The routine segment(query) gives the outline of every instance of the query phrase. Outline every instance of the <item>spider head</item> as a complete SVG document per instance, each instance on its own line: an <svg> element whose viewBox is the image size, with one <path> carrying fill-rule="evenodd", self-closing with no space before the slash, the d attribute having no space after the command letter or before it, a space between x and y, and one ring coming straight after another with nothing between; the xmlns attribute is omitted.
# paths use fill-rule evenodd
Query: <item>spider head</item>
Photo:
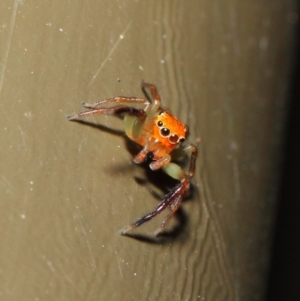
<svg viewBox="0 0 300 301"><path fill-rule="evenodd" d="M153 135L155 139L156 139L165 147L171 151L179 145L179 144L184 142L187 134L187 128L185 124L184 124L169 112L167 111L162 111L155 117L155 123Z"/></svg>

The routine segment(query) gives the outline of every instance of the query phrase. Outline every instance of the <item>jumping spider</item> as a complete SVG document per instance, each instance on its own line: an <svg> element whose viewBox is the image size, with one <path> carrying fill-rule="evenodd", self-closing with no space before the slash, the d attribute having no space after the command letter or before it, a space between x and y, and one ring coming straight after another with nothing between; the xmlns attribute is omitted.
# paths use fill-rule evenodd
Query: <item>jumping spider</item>
<svg viewBox="0 0 300 301"><path fill-rule="evenodd" d="M142 82L142 89L148 89L151 94L152 100L135 97L127 97L119 96L92 103L83 103L82 105L89 110L68 116L68 120L72 120L83 117L95 114L104 115L119 115L124 117L125 132L128 137L142 147L141 151L134 158L135 163L142 163L150 153L152 160L149 167L153 170L161 169L171 177L181 182L170 191L153 211L140 218L131 224L123 228L119 233L122 235L150 220L168 207L170 211L154 234L156 236L160 233L168 222L178 209L185 195L188 191L190 186L190 180L194 176L197 154L197 150L193 143L183 148L182 144L187 136L187 127L179 120L168 111L161 107L161 100L156 88L153 84ZM186 174L180 166L170 161L182 157L188 153L191 155L189 170ZM143 110L132 106L144 106Z"/></svg>

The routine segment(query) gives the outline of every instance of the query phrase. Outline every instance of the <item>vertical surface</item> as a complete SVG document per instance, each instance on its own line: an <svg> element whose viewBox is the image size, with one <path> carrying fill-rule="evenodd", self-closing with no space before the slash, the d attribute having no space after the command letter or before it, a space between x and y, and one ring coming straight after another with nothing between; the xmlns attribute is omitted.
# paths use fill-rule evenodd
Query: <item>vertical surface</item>
<svg viewBox="0 0 300 301"><path fill-rule="evenodd" d="M297 20L294 2L281 0L269 1L156 1L47 1L43 0L23 1L3 0L0 5L0 107L0 226L0 300L263 300L269 256L270 236L278 175L280 142L285 112L285 97L290 71L293 28ZM158 199L171 187L167 176L151 172L147 166L134 165L131 158L137 150L120 131L110 132L107 127L122 130L122 122L112 117L93 117L88 120L91 126L67 122L66 115L81 110L80 102L97 100L117 95L141 96L140 79L156 84L162 97L163 104L190 126L189 142L197 144L200 153L190 195L166 231L170 235L154 238L153 233L163 217L158 217L133 232L140 234L139 239L118 236L118 230L157 205Z"/></svg>

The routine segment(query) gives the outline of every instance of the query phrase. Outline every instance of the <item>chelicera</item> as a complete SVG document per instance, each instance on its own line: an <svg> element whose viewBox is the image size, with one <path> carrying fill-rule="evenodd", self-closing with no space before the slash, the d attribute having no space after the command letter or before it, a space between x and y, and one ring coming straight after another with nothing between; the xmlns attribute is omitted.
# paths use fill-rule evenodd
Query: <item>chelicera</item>
<svg viewBox="0 0 300 301"><path fill-rule="evenodd" d="M149 166L153 170L161 169L171 177L179 181L179 184L172 189L163 199L153 211L136 220L136 221L120 230L120 234L122 235L150 220L168 207L170 210L158 229L153 233L157 236L161 232L168 222L179 208L184 197L189 189L191 180L194 175L197 155L197 148L192 144L187 146L183 146L188 131L187 126L168 111L161 107L161 100L156 88L153 84L142 82L142 89L149 90L152 98L151 100L137 97L127 97L119 96L92 103L83 103L83 106L89 110L69 116L67 120L73 120L94 114L103 115L118 115L124 117L125 132L128 137L142 147L140 151L134 158L134 162L138 164L144 162L147 156L151 154L152 161ZM172 161L186 155L190 153L190 163L188 172L184 172L180 166Z"/></svg>

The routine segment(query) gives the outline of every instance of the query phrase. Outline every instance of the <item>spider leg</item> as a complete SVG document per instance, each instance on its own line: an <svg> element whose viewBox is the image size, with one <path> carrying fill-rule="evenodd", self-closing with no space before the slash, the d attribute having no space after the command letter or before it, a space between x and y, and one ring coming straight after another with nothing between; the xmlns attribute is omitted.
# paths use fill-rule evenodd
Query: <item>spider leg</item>
<svg viewBox="0 0 300 301"><path fill-rule="evenodd" d="M143 80L141 83L143 89L146 95L145 89L148 89L150 92L151 96L153 100L151 107L148 108L150 109L146 111L149 115L149 119L152 118L159 108L161 103L161 100L160 95L159 95L155 85L147 83L146 84ZM149 114L151 110L152 114Z"/></svg>
<svg viewBox="0 0 300 301"><path fill-rule="evenodd" d="M126 113L132 116L135 116L141 119L145 119L146 115L145 111L141 109L137 109L129 106L120 104L113 107L107 108L97 108L91 109L87 111L81 112L67 117L68 120L73 120L79 118L96 114L101 115L116 115L124 113Z"/></svg>
<svg viewBox="0 0 300 301"><path fill-rule="evenodd" d="M171 192L167 194L157 207L156 207L154 211L151 212L140 218L131 224L125 227L121 230L118 232L122 235L126 234L129 231L141 225L150 220L163 211L168 207L171 206L172 210L165 219L159 228L155 231L155 235L158 235L169 220L174 214L177 210L178 209L182 199L182 195L186 194L185 193L185 190L187 190L189 185L189 181L182 181L185 183L180 183L180 185L176 186ZM178 203L178 205L172 205L174 202L174 204Z"/></svg>
<svg viewBox="0 0 300 301"><path fill-rule="evenodd" d="M159 205L151 212L140 218L133 223L123 228L119 233L122 235L135 228L150 220L154 217L159 214L168 207L170 207L170 211L163 221L158 229L153 233L156 237L163 229L176 212L180 206L184 197L188 191L190 186L190 180L194 175L195 171L195 167L197 156L197 148L192 144L182 149L186 153L191 153L190 165L188 173L186 173L176 164L171 162L161 167L167 174L175 179L180 180L180 183L176 186L167 194Z"/></svg>
<svg viewBox="0 0 300 301"><path fill-rule="evenodd" d="M116 97L115 97L91 103L86 102L82 103L82 106L88 109L94 109L99 108L104 106L102 105L107 105L122 103L131 104L135 105L136 104L141 104L146 105L146 109L149 105L150 107L151 102L147 99L135 97L128 97L118 96Z"/></svg>
<svg viewBox="0 0 300 301"><path fill-rule="evenodd" d="M190 163L189 169L187 173L182 170L180 166L172 162L166 164L160 167L164 170L165 174L166 173L171 177L180 181L186 177L190 179L194 176L196 163L197 155L197 148L192 144L189 145L181 150L180 151L182 154L189 153L191 154ZM151 164L158 162L159 161L153 161ZM174 158L173 153L171 153L172 157L173 158ZM149 166L153 169L151 165ZM179 154L179 152L176 153Z"/></svg>
<svg viewBox="0 0 300 301"><path fill-rule="evenodd" d="M121 112L128 113L131 115L140 117L142 111L135 108L131 108L127 105L143 105L145 106L143 110L149 119L153 118L154 114L156 113L160 106L161 100L156 88L154 85L142 82L142 88L150 90L153 102L147 99L136 97L127 97L119 96L91 103L86 102L82 103L82 106L90 110L83 112L68 116L68 120L71 120L95 114L108 115L117 114ZM148 113L153 112L152 115ZM104 108L103 106L109 106Z"/></svg>
<svg viewBox="0 0 300 301"><path fill-rule="evenodd" d="M189 170L188 174L191 179L194 176L195 172L197 156L198 152L197 153L197 148L192 144L190 144L190 145L184 148L183 150L188 153L191 153L190 163Z"/></svg>
<svg viewBox="0 0 300 301"><path fill-rule="evenodd" d="M163 229L169 221L174 215L179 208L181 204L183 199L183 195L175 199L170 205L170 211L163 221L160 226L156 231L155 229L154 235L157 236ZM184 192L183 194L185 194Z"/></svg>
<svg viewBox="0 0 300 301"><path fill-rule="evenodd" d="M171 160L171 156L168 154L165 155L157 160L151 162L150 165L149 165L152 170L157 170L161 168L163 166L169 164Z"/></svg>
<svg viewBox="0 0 300 301"><path fill-rule="evenodd" d="M135 156L133 161L137 164L139 164L145 161L146 157L149 152L147 145L144 147L143 148L136 156Z"/></svg>
<svg viewBox="0 0 300 301"><path fill-rule="evenodd" d="M144 82L143 80L141 83L143 89L148 89L150 91L152 98L156 101L160 103L161 101L160 95L158 93L156 86L152 84Z"/></svg>
<svg viewBox="0 0 300 301"><path fill-rule="evenodd" d="M154 233L156 237L163 229L176 212L180 206L184 197L188 191L190 186L190 179L194 176L196 164L197 154L197 148L192 144L182 149L186 153L191 153L190 165L189 169L188 174L184 173L180 167L176 164L170 163L163 167L163 169L167 174L176 179L176 178L181 180L181 183L170 192L176 193L177 197L170 204L170 212L163 221L158 229Z"/></svg>

